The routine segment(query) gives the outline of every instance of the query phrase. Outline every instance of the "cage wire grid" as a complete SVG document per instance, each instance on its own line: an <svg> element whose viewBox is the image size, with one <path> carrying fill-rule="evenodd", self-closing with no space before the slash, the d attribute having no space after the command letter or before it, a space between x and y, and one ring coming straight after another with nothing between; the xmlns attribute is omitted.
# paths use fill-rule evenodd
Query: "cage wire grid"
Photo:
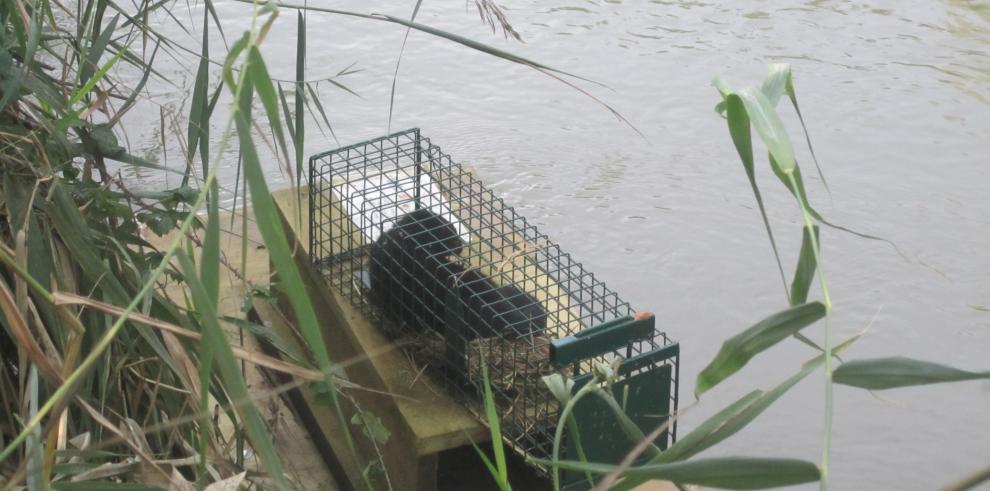
<svg viewBox="0 0 990 491"><path fill-rule="evenodd" d="M453 160L415 128L312 156L309 171L310 257L331 286L373 320L390 339L412 340L415 363L429 366L446 387L480 414L481 364L485 362L499 414L504 439L517 453L549 459L560 406L540 378L556 371L575 378L588 374L595 362L611 363L617 356L626 359L672 344L665 333L561 368L550 365L549 342L633 313L629 304L480 182L471 171ZM678 356L637 366L624 377L672 364L670 409L677 411ZM444 221L402 221L427 210ZM676 421L668 433L671 443L676 433ZM413 241L391 240L399 234Z"/></svg>

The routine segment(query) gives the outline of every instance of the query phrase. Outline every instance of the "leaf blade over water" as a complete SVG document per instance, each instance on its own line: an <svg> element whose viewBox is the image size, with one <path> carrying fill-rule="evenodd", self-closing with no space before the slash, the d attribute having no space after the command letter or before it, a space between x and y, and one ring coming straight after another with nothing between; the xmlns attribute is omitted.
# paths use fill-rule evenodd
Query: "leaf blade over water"
<svg viewBox="0 0 990 491"><path fill-rule="evenodd" d="M726 489L764 489L819 481L820 475L818 467L810 462L794 459L742 457L720 457L664 464L650 464L629 468L622 475L641 481L652 480L664 480L685 484ZM563 469L590 472L600 474L608 474L616 469L616 465L571 461L561 461L557 463Z"/></svg>
<svg viewBox="0 0 990 491"><path fill-rule="evenodd" d="M982 372L972 372L936 363L903 357L887 357L870 359L850 360L839 366L833 373L833 379L835 383L871 390L882 390L903 387L984 379L990 379L990 371Z"/></svg>
<svg viewBox="0 0 990 491"><path fill-rule="evenodd" d="M753 357L825 316L826 310L824 305L818 301L796 306L772 315L755 324L741 333L726 340L713 360L697 376L695 396L699 396L739 370Z"/></svg>

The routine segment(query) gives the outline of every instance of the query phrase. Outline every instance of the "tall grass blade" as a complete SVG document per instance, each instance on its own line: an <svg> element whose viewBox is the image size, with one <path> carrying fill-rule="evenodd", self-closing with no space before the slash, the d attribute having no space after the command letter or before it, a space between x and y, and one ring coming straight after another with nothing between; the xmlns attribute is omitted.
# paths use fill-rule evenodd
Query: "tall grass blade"
<svg viewBox="0 0 990 491"><path fill-rule="evenodd" d="M295 4L280 1L275 4L280 7L297 9L356 17L370 20L383 21L397 24L457 43L481 52L516 63L557 73L599 85L600 83L545 65L473 40L469 38L426 25L383 14L365 14L352 11ZM250 0L235 0L242 3L251 3Z"/></svg>
<svg viewBox="0 0 990 491"><path fill-rule="evenodd" d="M271 128L275 135L280 149L287 162L286 166L291 176L292 168L288 163L289 154L281 121L276 91L271 78L263 61L260 52L256 46L251 46L248 51L248 62L247 67L248 75L252 80L253 85L264 108Z"/></svg>
<svg viewBox="0 0 990 491"><path fill-rule="evenodd" d="M224 62L222 73L224 82L233 89L236 85L233 70L234 70L233 66L243 50L248 47L251 40L248 32L245 32L243 36L240 38L232 45Z"/></svg>
<svg viewBox="0 0 990 491"><path fill-rule="evenodd" d="M209 196L207 205L208 213L205 234L201 256L201 277L210 300L216 305L219 299L220 269L220 248L219 187L215 180L209 186Z"/></svg>
<svg viewBox="0 0 990 491"><path fill-rule="evenodd" d="M741 333L726 340L715 357L698 375L696 381L696 396L699 396L739 370L753 357L825 316L826 312L825 306L819 302L814 302L796 306L772 315L752 326Z"/></svg>
<svg viewBox="0 0 990 491"><path fill-rule="evenodd" d="M507 467L504 446L502 441L499 417L497 411L494 397L488 376L486 363L482 362L482 374L484 386L484 408L487 422L490 430L493 453L495 458L495 469L497 473L493 475L501 490L505 491L509 489Z"/></svg>
<svg viewBox="0 0 990 491"><path fill-rule="evenodd" d="M581 462L589 462L582 441L578 424L576 419L572 413L568 418L567 423L567 427L570 437L574 443L579 458ZM595 483L593 476L590 472L585 472L585 478L588 483L589 487L593 487Z"/></svg>
<svg viewBox="0 0 990 491"><path fill-rule="evenodd" d="M105 64L89 78L83 86L75 90L67 105L70 109L92 92L96 85L104 78L107 73L121 58L124 52L120 50ZM56 123L56 132L63 132L78 120L77 118L81 110L76 110L64 116Z"/></svg>
<svg viewBox="0 0 990 491"><path fill-rule="evenodd" d="M367 100L357 92L349 87L341 83L333 78L330 78L326 80L333 85L346 92L347 92L356 97L363 100Z"/></svg>
<svg viewBox="0 0 990 491"><path fill-rule="evenodd" d="M310 95L310 99L316 107L334 140L339 144L331 123L317 94L313 88L312 85L307 83L306 87Z"/></svg>
<svg viewBox="0 0 990 491"><path fill-rule="evenodd" d="M208 151L209 139L209 113L207 107L207 99L209 68L209 52L208 21L207 12L204 11L203 20L202 49L200 61L194 83L193 93L189 111L189 120L187 132L187 169L182 181L183 186L187 185L190 165L198 148L201 149L200 155L203 175L204 180L209 171Z"/></svg>
<svg viewBox="0 0 990 491"><path fill-rule="evenodd" d="M619 424L619 428L623 431L631 443L636 444L645 439L646 435L642 431L638 425L628 416L612 395L607 391L601 388L596 388L592 391L611 409L616 420ZM661 454L660 449L652 443L646 447L646 452L650 457L655 457Z"/></svg>
<svg viewBox="0 0 990 491"><path fill-rule="evenodd" d="M94 74L105 51L112 35L115 34L116 26L120 16L118 13L110 22L107 26L93 42L89 48L85 59L79 72L79 81L88 81L90 77Z"/></svg>
<svg viewBox="0 0 990 491"><path fill-rule="evenodd" d="M630 468L623 473L627 480L634 479L644 482L650 480L666 480L681 484L737 490L764 489L794 485L818 481L820 477L819 469L815 464L802 460L790 459L741 457L721 457L666 464L648 464ZM588 471L598 474L607 474L612 472L618 467L610 464L586 463L574 461L561 461L557 463L563 469L579 471Z"/></svg>
<svg viewBox="0 0 990 491"><path fill-rule="evenodd" d="M204 11L203 21L202 56L197 75L190 118L190 138L195 133L198 144L200 160L204 171L203 177L205 181L208 172L210 135L209 128L212 109L206 105L209 51L208 34L209 28L207 15ZM216 307L219 300L220 237L219 200L219 184L214 179L210 184L207 204L208 214L201 258L201 276L209 301ZM190 142L190 162L195 151ZM208 391L208 382L204 382L204 396ZM195 132L191 126L195 123Z"/></svg>
<svg viewBox="0 0 990 491"><path fill-rule="evenodd" d="M411 31L411 27L407 27L403 39L398 56L397 58L391 86L389 102L389 108L386 134L390 134L394 105L394 100L398 74L404 50L408 40L409 35ZM410 18L410 22L414 22L417 14L422 3L422 0L417 0Z"/></svg>
<svg viewBox="0 0 990 491"><path fill-rule="evenodd" d="M9 458L25 440L28 434L41 424L41 419L59 406L63 405L78 387L79 383L93 368L125 325L129 315L142 305L173 257L179 242L174 239L156 266L147 276L137 293L127 301L127 306L116 321L100 335L98 339L91 347L86 357L53 393L40 409L37 415L27 422L21 432L0 451L0 464ZM55 196L61 195L62 204L49 208L48 214L52 215L51 209L67 208L66 217L74 213L78 216L79 211L59 186L54 186ZM174 362L154 336L145 339L155 350L157 354L167 362L172 370L176 372ZM78 240L67 248L74 251L75 246L90 247L84 239L88 230L81 225L85 223L80 215L77 224ZM183 236L190 228L194 215L190 214L184 219L177 232L179 237ZM194 212L202 205L205 194L201 193L191 207ZM111 274L99 278L111 286L116 279ZM146 334L146 330L138 328L139 333ZM61 231L63 240L68 236ZM206 181L212 180L213 174Z"/></svg>
<svg viewBox="0 0 990 491"><path fill-rule="evenodd" d="M22 69L17 71L4 88L4 92L0 98L0 114L4 111L9 103L20 94L22 84L28 76L34 63L34 56L39 43L44 17L43 13L48 9L48 0L43 0L37 4L35 9L33 9L29 23L29 29L24 47L22 62ZM13 62L9 54L4 53L8 63ZM14 24L19 26L15 20Z"/></svg>
<svg viewBox="0 0 990 491"><path fill-rule="evenodd" d="M482 461L491 476L495 479L496 483L500 486L500 475L498 470L481 448L472 440L471 443L478 456Z"/></svg>
<svg viewBox="0 0 990 491"><path fill-rule="evenodd" d="M89 94L100 81L102 81L111 68L120 60L124 53L123 49L118 51L116 54L96 71L93 75L89 77L83 85L74 91L67 105L68 107L72 107Z"/></svg>
<svg viewBox="0 0 990 491"><path fill-rule="evenodd" d="M69 251L84 273L95 284L99 284L104 295L117 305L125 305L133 301L117 277L100 258L99 252L96 248L92 231L85 227L86 221L69 195L68 191L61 186L56 186L53 191L51 200L46 211L59 235L65 241ZM178 371L177 365L158 337L145 327L138 327L137 331L160 359L174 371Z"/></svg>
<svg viewBox="0 0 990 491"><path fill-rule="evenodd" d="M817 269L817 265L811 241L819 242L819 227L813 227L814 235L813 240L807 228L803 228L803 237L798 262L790 290L790 300L792 305L797 305L805 303Z"/></svg>
<svg viewBox="0 0 990 491"><path fill-rule="evenodd" d="M282 2L272 3L280 7L314 11L394 23L452 41L478 51L515 63L530 67L554 79L583 94L602 106L641 136L645 138L642 132L614 108L586 90L563 78L565 76L607 88L604 84L561 70L557 69L461 36L429 26L382 14L364 14L352 11L308 6ZM330 82L343 88L349 90L331 78ZM252 3L248 0L234 0L243 3Z"/></svg>
<svg viewBox="0 0 990 491"><path fill-rule="evenodd" d="M199 404L199 459L197 472L198 476L198 482L204 486L208 477L206 468L208 463L210 432L211 427L209 406L210 398L210 386L213 372L214 350L212 344L208 342L200 342L199 347L199 381L200 385Z"/></svg>
<svg viewBox="0 0 990 491"><path fill-rule="evenodd" d="M713 83L724 99L716 107L716 111L725 114L730 134L745 171L758 206L763 223L769 239L777 267L789 304L793 306L805 302L806 298L796 302L788 286L777 244L766 211L761 192L755 179L755 165L750 128L751 124L744 102L738 95L733 93L728 84L717 76ZM796 338L811 347L821 351L821 347L801 333L794 333Z"/></svg>
<svg viewBox="0 0 990 491"><path fill-rule="evenodd" d="M337 414L343 428L349 428L348 422L344 416L337 393L337 388L329 377L333 371L320 326L300 274L295 264L291 250L281 225L281 220L268 188L251 133L250 114L252 90L248 87L240 89L240 100L235 101L234 118L242 152L245 186L250 192L256 222L269 252L269 256L279 276L280 287L287 296L299 322L299 328L315 358L316 364L327 377L327 381L323 383L321 392L327 394ZM349 430L344 430L344 436L349 448L356 454L354 443ZM261 57L249 57L249 63L263 63ZM244 84L250 84L253 77L247 77ZM253 69L247 66L248 73Z"/></svg>
<svg viewBox="0 0 990 491"><path fill-rule="evenodd" d="M750 128L750 121L742 101L737 95L729 93L723 98L730 135L742 163L758 206L765 229L769 238L775 259L781 279L786 288L786 279L775 238L766 211L762 196L755 177L755 167ZM720 91L727 90L724 84L719 78L714 82Z"/></svg>
<svg viewBox="0 0 990 491"><path fill-rule="evenodd" d="M935 363L903 357L889 357L870 359L850 360L840 365L833 373L833 379L835 383L871 390L882 390L902 387L983 379L990 379L990 371L973 372Z"/></svg>
<svg viewBox="0 0 990 491"><path fill-rule="evenodd" d="M27 481L27 485L28 491L44 491L47 487L43 477L42 433L40 428L35 428L27 442L27 466L28 470ZM37 415L38 410L39 386L38 368L32 364L29 369L28 382L29 412L29 416L33 418Z"/></svg>
<svg viewBox="0 0 990 491"><path fill-rule="evenodd" d="M304 102L305 94L303 84L304 84L306 53L306 21L303 11L297 11L297 38L296 61L295 104L295 130L293 137L295 152L297 187L301 185L303 172L305 134L304 113Z"/></svg>
<svg viewBox="0 0 990 491"><path fill-rule="evenodd" d="M226 45L226 38L220 21L218 16L214 5L213 0L205 0L205 5L209 15L213 18L214 24L217 28L221 36L221 38Z"/></svg>
<svg viewBox="0 0 990 491"><path fill-rule="evenodd" d="M271 439L271 434L251 399L226 335L219 324L217 312L203 284L197 276L195 266L187 254L180 252L176 254L183 272L189 291L203 324L203 344L209 344L215 358L214 362L238 413L252 442L254 450L258 453L262 464L268 472L270 477L280 489L287 489L288 485L283 472L280 458Z"/></svg>
<svg viewBox="0 0 990 491"><path fill-rule="evenodd" d="M297 140L296 136L294 116L293 115L289 108L285 93L281 83L277 83L276 88L283 115L285 117L286 125L290 138L293 142L295 144ZM297 174L300 169L297 167Z"/></svg>

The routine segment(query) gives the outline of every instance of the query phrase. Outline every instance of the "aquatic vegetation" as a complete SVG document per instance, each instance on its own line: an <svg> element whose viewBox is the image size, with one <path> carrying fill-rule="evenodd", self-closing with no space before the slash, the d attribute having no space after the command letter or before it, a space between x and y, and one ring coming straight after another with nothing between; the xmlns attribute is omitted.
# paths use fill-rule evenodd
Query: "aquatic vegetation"
<svg viewBox="0 0 990 491"><path fill-rule="evenodd" d="M333 129L312 84L305 80L306 8L297 11L296 80L273 80L259 49L281 11L273 4L253 4L253 24L236 39L223 32L212 1L203 4L201 49L195 53L157 31L151 18L173 14L174 2L145 2L127 7L103 0L68 6L45 0L14 0L0 5L4 34L0 58L0 161L3 168L0 219L0 260L5 268L0 293L0 483L4 489L24 483L36 490L69 479L101 483L137 480L154 483L187 478L202 486L237 474L248 466L244 457L248 444L271 483L280 488L290 487L268 428L245 384L244 361L304 377L339 415L341 427L387 438L387 432L375 431L373 415L346 422L340 407L350 384L326 352L322 332L300 278L265 180L257 146L275 147L281 166L301 185L306 111ZM254 218L313 357L297 366L229 344L219 301L221 266L247 283L220 252L221 223L218 169L226 150L236 146L242 159L238 174L251 196ZM199 58L184 136L184 169L177 171L132 153L118 138L124 114L145 102L144 88L151 77L170 83L159 64L190 54ZM308 9L381 21L423 32L536 69L563 81L567 73L413 21L338 10ZM132 192L110 162L181 174L181 186L152 192ZM483 21L515 36L498 6L486 1L476 5ZM213 59L208 34L217 31L230 43L223 59ZM234 102L223 122L213 112L224 90ZM149 468L139 477L134 466L122 461L131 454ZM159 250L145 238L149 232L167 238ZM259 119L271 129L271 140L253 130ZM128 84L118 73L138 73L137 84ZM378 486L371 471L364 473L368 489ZM344 91L355 92L334 77L327 81ZM223 127L218 139L210 134L214 124ZM345 430L343 435L353 450L354 435ZM179 284L179 294L166 292L165 286ZM250 328L269 337L262 325ZM252 114L255 100L262 112Z"/></svg>
<svg viewBox="0 0 990 491"><path fill-rule="evenodd" d="M696 376L696 398L728 379L753 358L793 335L820 353L803 364L798 371L771 390L754 390L711 416L662 452L651 443L669 425L669 421L644 438L633 425L628 438L639 445L619 465L578 461L538 461L555 469L579 470L601 476L594 489L626 490L652 479L666 479L679 485L692 484L732 489L759 489L819 481L822 489L828 488L833 408L833 383L872 390L990 378L990 371L974 372L904 357L844 360L839 356L859 338L860 334L835 344L830 321L832 305L820 252L819 226L829 227L872 240L885 240L829 223L811 206L788 132L776 110L777 103L786 95L799 118L812 158L814 153L798 104L789 65L771 65L762 84L735 91L719 77L714 83L722 98L715 110L726 119L730 135L752 187L791 307L770 316L725 341L714 359ZM743 457L691 458L743 429L786 392L819 368L823 370L825 394L821 460L818 464L786 458L762 458ZM752 128L767 149L770 168L795 199L803 220L802 243L792 282L788 284L756 179ZM612 383L614 370L602 369L597 384L588 384L572 395L571 383L559 377L545 380L565 408L561 418L561 427L569 411L579 398L594 392L618 407L610 391L601 389ZM800 332L823 319L824 346L819 347ZM986 468L954 485L951 489L969 489L990 478ZM808 301L810 287L816 275L819 279L822 301ZM554 456L561 443L561 432L557 434ZM621 410L614 415L622 422ZM819 167L822 184L826 182Z"/></svg>
<svg viewBox="0 0 990 491"><path fill-rule="evenodd" d="M252 211L285 291L305 291L262 172L259 144L275 148L281 165L297 184L302 184L306 112L331 127L327 113L305 75L307 14L345 15L415 30L539 71L595 99L624 122L619 113L573 83L580 79L554 68L414 21L419 1L410 20L339 10L276 3L254 4L253 26L238 37L222 32L211 0L203 4L202 39L186 128L181 186L149 192L132 192L114 169L115 164L177 172L132 152L118 137L122 117L145 101L144 88L151 77L167 79L156 66L187 49L158 33L149 18L159 12L170 15L175 2L140 2L127 9L109 1L80 2L71 8L46 0L11 0L0 4L4 33L0 55L0 243L0 477L0 486L39 489L72 479L96 486L122 481L169 482L178 474L200 486L243 475L246 446L251 448L267 478L278 488L290 488L270 431L245 383L245 361L299 376L315 386L340 417L346 441L367 437L382 443L389 437L373 414L345 422L341 409L351 386L326 351L322 333L307 294L288 296L313 357L292 364L230 345L218 298L223 267L237 270L220 255L221 223L218 170L226 149L238 147L243 165L237 172L252 197ZM785 96L801 118L789 67L775 64L762 85L735 90L718 80L719 105L760 209L790 307L768 317L726 341L722 351L699 375L697 397L717 387L753 358L793 335L812 347L811 358L776 386L753 391L714 414L661 453L650 442L667 427L645 434L614 411L636 449L620 464L552 460L541 464L583 472L600 488L628 489L649 479L732 488L764 487L820 480L827 488L831 447L831 391L834 383L874 390L990 377L988 372L972 372L907 358L840 361L855 337L836 343L831 328L831 303L821 258L819 228L846 230L825 220L809 202L791 140L776 111ZM822 368L826 398L820 463L783 458L694 458L746 427L792 387ZM802 243L793 278L788 282L755 177L752 129L768 149L770 169L794 197L803 222ZM295 80L273 80L260 49L279 15L296 10L297 39ZM548 386L566 407L585 397L610 398L611 367L600 367L598 380L573 393L565 378L548 378ZM494 404L485 405L496 461L484 461L503 490L510 486ZM519 37L493 2L475 2L484 22L507 37ZM231 44L223 59L213 58L208 33L219 30ZM952 487L966 490L990 479L990 470L981 469ZM225 90L234 102L228 117L220 122L213 111ZM824 318L824 345L818 346L801 333ZM366 488L392 487L377 480L374 461L366 463ZM160 250L145 238L149 232L170 237ZM809 290L817 275L823 299L808 302ZM119 68L140 74L131 85L115 76ZM566 416L560 426L576 439L580 429ZM253 129L259 119L271 129L270 140ZM182 284L182 295L168 295L162 285ZM210 134L215 124L223 127L218 140ZM353 91L337 79L329 80L342 90Z"/></svg>

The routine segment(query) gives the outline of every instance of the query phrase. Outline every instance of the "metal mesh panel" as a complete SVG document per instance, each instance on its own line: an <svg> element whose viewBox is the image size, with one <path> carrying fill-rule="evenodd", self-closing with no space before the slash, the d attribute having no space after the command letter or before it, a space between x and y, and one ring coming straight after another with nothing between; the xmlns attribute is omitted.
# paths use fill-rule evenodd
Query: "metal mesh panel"
<svg viewBox="0 0 990 491"><path fill-rule="evenodd" d="M540 379L554 370L548 359L549 342L633 313L631 306L487 188L468 169L454 162L416 128L313 156L310 161L310 252L313 263L321 268L329 284L375 321L389 338L415 339L413 354L418 363L432 367L449 389L478 411L482 363L487 369L499 410L504 439L518 452L540 458L549 458L560 407ZM652 338L563 368L564 374L575 378L587 373L595 361L611 362L615 357L630 358L671 343L664 333L658 333ZM664 364L674 364L670 408L677 410L677 357L635 370L639 373Z"/></svg>

